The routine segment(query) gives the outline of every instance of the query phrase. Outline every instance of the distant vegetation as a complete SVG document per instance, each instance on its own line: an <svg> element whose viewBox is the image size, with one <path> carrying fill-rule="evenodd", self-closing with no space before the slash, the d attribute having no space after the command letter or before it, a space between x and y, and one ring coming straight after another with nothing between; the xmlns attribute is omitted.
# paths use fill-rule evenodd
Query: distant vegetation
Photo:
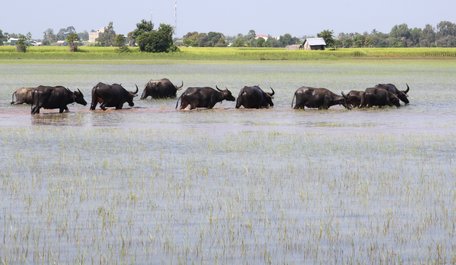
<svg viewBox="0 0 456 265"><path fill-rule="evenodd" d="M118 49L126 52L125 42L131 47L139 46L141 51L163 52L176 51L175 42L180 46L194 47L284 47L303 43L304 39L315 36L305 36L297 37L287 33L280 36L262 35L258 34L252 29L246 35L240 34L234 36L227 36L220 32L189 32L180 39L172 39L173 31L172 25L162 24L156 31L151 21L142 20L126 37L122 35L125 41L121 47L115 39L120 35L115 32L113 22L109 23L99 35L95 43L90 43L90 45L109 47L115 46L124 48ZM374 29L369 33L340 33L335 37L332 29L325 29L315 35L324 38L330 48L360 48L413 47L456 47L456 24L449 21L442 21L435 26L428 24L423 28L411 28L406 24L394 25L389 33L383 33ZM73 26L60 29L55 35L53 29L45 29L40 45L54 45L59 42L64 42L69 34L77 34L80 41L79 45L88 45L89 35L87 31L77 33ZM13 38L18 39L21 34L7 33L0 29L0 46L5 44L7 40ZM32 42L32 35L28 33L24 35L30 46Z"/></svg>
<svg viewBox="0 0 456 265"><path fill-rule="evenodd" d="M359 48L378 47L376 48L395 47L456 47L456 24L448 21L441 21L435 28L428 24L423 28L409 28L407 24L395 25L389 33L382 33L374 29L371 33L341 33L334 37L334 31L327 29L322 31L316 35L325 39L328 47ZM257 35L254 30L250 30L246 35L239 34L234 37L225 36L221 33L217 32L212 32L206 33L190 32L183 36L183 45L195 47L222 47L226 46L241 47L284 47L295 44L302 44L306 36L302 38L293 37L289 34L285 34L278 37Z"/></svg>
<svg viewBox="0 0 456 265"><path fill-rule="evenodd" d="M339 34L336 40L336 46L339 47L456 47L456 24L448 21L443 21L438 23L436 28L428 24L423 28L409 28L407 24L396 25L391 29L390 33L382 33L374 30L370 33L365 33L361 34L357 33L343 33Z"/></svg>
<svg viewBox="0 0 456 265"><path fill-rule="evenodd" d="M128 34L128 43L132 46L138 46L140 51L145 52L169 52L178 50L174 44L173 35L173 30L172 26L162 23L156 31L151 21L143 20L137 24L137 28ZM69 45L71 51L76 52L78 45L88 44L89 34L87 31L78 34L73 26L60 29L56 35L52 29L47 29L44 33L42 41L36 44L32 42L32 37L29 32L25 38L25 43L35 46L44 46L53 45L64 46ZM128 52L129 50L125 44L127 40L124 35L115 33L113 22L109 22L108 26L98 31L98 36L93 44L95 46L110 47L117 46L116 52ZM0 29L0 47L5 41L13 39L18 39L21 34L16 34L4 33ZM21 49L21 52L25 52L27 49Z"/></svg>

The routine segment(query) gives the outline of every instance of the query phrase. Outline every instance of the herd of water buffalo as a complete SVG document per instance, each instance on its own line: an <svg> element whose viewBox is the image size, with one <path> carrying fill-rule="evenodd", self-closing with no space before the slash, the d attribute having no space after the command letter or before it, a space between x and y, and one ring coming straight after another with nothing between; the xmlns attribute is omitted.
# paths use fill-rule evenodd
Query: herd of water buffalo
<svg viewBox="0 0 456 265"><path fill-rule="evenodd" d="M301 87L295 91L291 104L294 109L314 108L327 109L334 105L341 105L348 109L355 107L362 108L376 106L400 106L400 101L406 104L410 103L407 97L409 90L408 83L406 90L399 90L394 84L379 84L363 91L352 90L347 94L338 95L325 88ZM216 89L209 87L189 87L177 98L176 108L180 105L179 109L213 108L215 104L224 100L231 101L236 101L236 108L266 108L274 106L273 101L274 91L271 87L271 92L265 92L258 86L246 86L241 89L236 99L228 89L219 89L216 85ZM39 86L20 88L13 92L11 104L31 104L31 114L36 114L40 112L40 108L49 109L59 109L59 112L68 111L67 105L75 102L84 105L88 105L81 90L72 91L62 86ZM122 109L124 103L128 103L130 107L134 106L133 100L138 94L139 90L136 84L136 91L128 91L119 84L110 85L100 82L93 87L90 110L94 110L99 102L101 109L106 110L109 106L118 109ZM159 80L151 80L146 85L140 99L153 98L176 98L178 92L183 86L183 81L180 86L176 86L168 79L164 78Z"/></svg>

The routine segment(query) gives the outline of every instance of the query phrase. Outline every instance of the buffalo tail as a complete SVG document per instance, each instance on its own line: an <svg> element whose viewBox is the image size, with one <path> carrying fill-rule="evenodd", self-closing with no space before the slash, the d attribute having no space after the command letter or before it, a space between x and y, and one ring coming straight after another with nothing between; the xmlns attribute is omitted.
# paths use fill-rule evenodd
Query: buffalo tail
<svg viewBox="0 0 456 265"><path fill-rule="evenodd" d="M296 93L295 92L291 103L291 107L293 108L293 105L296 97Z"/></svg>

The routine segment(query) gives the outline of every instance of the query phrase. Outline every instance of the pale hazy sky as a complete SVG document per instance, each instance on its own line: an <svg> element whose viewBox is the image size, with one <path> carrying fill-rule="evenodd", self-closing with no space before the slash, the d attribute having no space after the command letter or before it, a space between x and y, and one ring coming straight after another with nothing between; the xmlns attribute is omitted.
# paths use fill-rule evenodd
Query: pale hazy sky
<svg viewBox="0 0 456 265"><path fill-rule="evenodd" d="M246 34L251 28L259 34L268 34L277 36L289 33L295 36L314 35L325 29L333 30L335 34L342 32L371 32L374 28L378 31L388 33L394 25L405 23L410 27L423 27L427 24L434 26L443 19L456 23L456 0L380 0L376 1L364 0L323 0L319 1L309 0L251 0L221 0L177 0L177 36L182 36L191 31L205 32L216 31L228 35ZM156 29L160 23L175 25L174 12L175 0L131 0L127 1L99 0L79 0L75 1L61 0L25 0L23 1L2 1L0 15L0 29L5 32L26 34L31 31L33 38L42 38L44 30L51 28L56 33L62 28L74 26L77 32L88 31L105 27L112 20L116 34L126 34L135 29L137 23L142 19L152 20Z"/></svg>

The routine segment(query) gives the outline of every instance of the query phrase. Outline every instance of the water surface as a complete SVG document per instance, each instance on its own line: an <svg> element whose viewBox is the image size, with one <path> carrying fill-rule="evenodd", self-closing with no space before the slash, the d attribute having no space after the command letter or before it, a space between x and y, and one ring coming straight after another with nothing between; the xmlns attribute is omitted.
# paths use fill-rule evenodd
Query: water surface
<svg viewBox="0 0 456 265"><path fill-rule="evenodd" d="M452 61L376 61L326 62L197 63L97 65L89 64L36 64L0 65L0 169L0 239L0 260L4 263L162 263L247 264L282 263L293 264L364 263L446 264L454 261L456 211L454 201L456 194L455 138L456 66ZM273 87L276 92L274 108L259 110L234 109L235 102L223 102L211 110L175 111L175 100L135 100L135 107L116 111L89 110L89 106L69 105L70 113L57 114L58 110L44 110L42 114L30 116L30 105L10 106L12 91L21 86L59 85L82 90L89 105L91 88L98 82L121 83L131 91L136 83L142 89L147 80L166 77L177 83L184 82L184 86L226 86L235 96L244 85L259 85L266 90ZM328 88L336 92L360 89L389 81L404 89L407 82L410 86L410 105L399 108L348 110L337 106L325 111L314 110L296 111L290 107L294 90L303 85Z"/></svg>

